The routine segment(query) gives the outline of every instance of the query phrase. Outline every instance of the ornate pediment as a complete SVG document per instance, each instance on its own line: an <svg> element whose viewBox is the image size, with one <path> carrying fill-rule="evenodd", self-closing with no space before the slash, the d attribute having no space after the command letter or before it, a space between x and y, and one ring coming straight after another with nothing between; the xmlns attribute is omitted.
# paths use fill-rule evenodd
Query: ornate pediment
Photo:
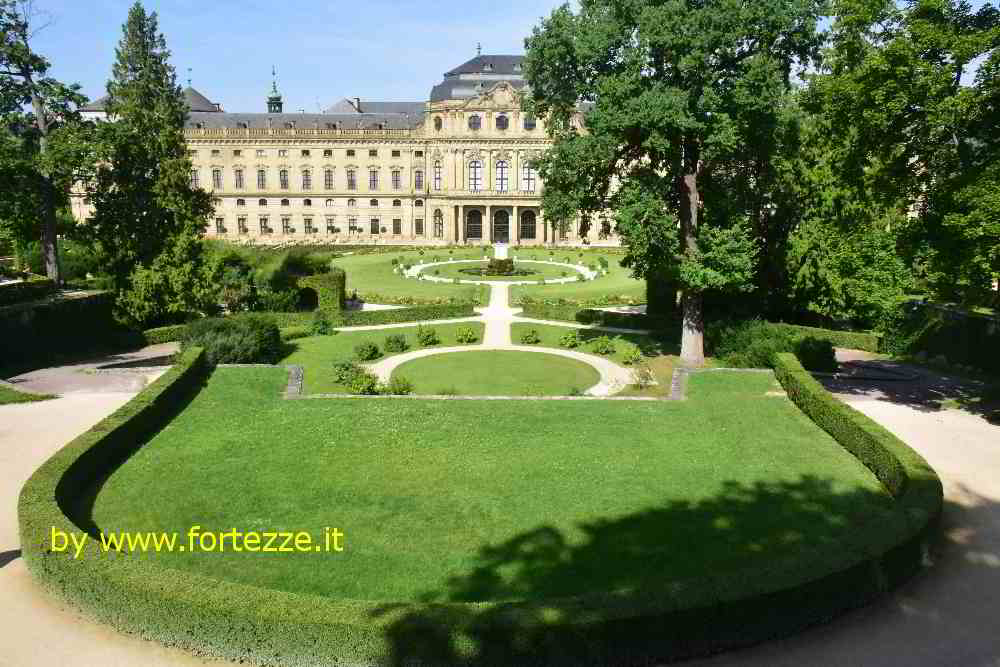
<svg viewBox="0 0 1000 667"><path fill-rule="evenodd" d="M519 94L509 82L501 81L488 90L476 97L472 98L465 103L464 108L468 110L514 110L519 108Z"/></svg>

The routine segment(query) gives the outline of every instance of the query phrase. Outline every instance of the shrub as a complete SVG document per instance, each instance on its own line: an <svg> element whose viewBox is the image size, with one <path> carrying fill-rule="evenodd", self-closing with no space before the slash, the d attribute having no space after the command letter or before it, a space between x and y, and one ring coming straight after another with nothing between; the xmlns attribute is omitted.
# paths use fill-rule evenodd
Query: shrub
<svg viewBox="0 0 1000 667"><path fill-rule="evenodd" d="M626 342L622 344L622 363L626 365L634 365L639 363L644 358L641 349L636 345L630 342Z"/></svg>
<svg viewBox="0 0 1000 667"><path fill-rule="evenodd" d="M194 321L186 327L182 340L182 348L199 347L204 348L206 359L211 364L276 363L281 357L283 352L280 332L274 319L265 315L247 313L224 318L206 318Z"/></svg>
<svg viewBox="0 0 1000 667"><path fill-rule="evenodd" d="M430 327L419 326L416 334L418 342L424 347L436 345L440 343L440 340L435 330Z"/></svg>
<svg viewBox="0 0 1000 667"><path fill-rule="evenodd" d="M590 341L590 350L601 355L613 355L616 351L616 347L614 342L607 335L601 336Z"/></svg>
<svg viewBox="0 0 1000 667"><path fill-rule="evenodd" d="M299 310L300 299L299 294L296 290L287 289L283 290L264 289L259 292L257 300L257 310L265 312L295 312Z"/></svg>
<svg viewBox="0 0 1000 667"><path fill-rule="evenodd" d="M386 352L391 353L399 353L404 352L409 349L409 345L403 335L397 334L386 336L383 346Z"/></svg>
<svg viewBox="0 0 1000 667"><path fill-rule="evenodd" d="M515 272L515 265L513 259L498 259L494 258L489 260L486 269L486 273L489 275L513 275Z"/></svg>
<svg viewBox="0 0 1000 667"><path fill-rule="evenodd" d="M314 315L310 327L311 335L330 335L334 331L333 326L328 316L324 311L317 310Z"/></svg>
<svg viewBox="0 0 1000 667"><path fill-rule="evenodd" d="M646 363L639 363L633 367L632 373L634 384L641 390L650 387L655 381L655 375L651 367Z"/></svg>
<svg viewBox="0 0 1000 667"><path fill-rule="evenodd" d="M470 304L447 304L427 305L395 309L368 311L354 311L343 313L341 318L345 326L389 324L413 322L424 320L447 319L466 317L474 315L474 306Z"/></svg>
<svg viewBox="0 0 1000 667"><path fill-rule="evenodd" d="M346 384L349 393L356 395L376 395L380 393L380 384L377 377L372 373L363 368L359 368Z"/></svg>
<svg viewBox="0 0 1000 667"><path fill-rule="evenodd" d="M352 360L342 360L334 362L333 367L333 374L334 380L337 384L348 385L353 378L358 372L363 370L357 363Z"/></svg>
<svg viewBox="0 0 1000 667"><path fill-rule="evenodd" d="M520 344L526 344L531 345L540 343L541 339L536 329L529 329L521 334L520 339Z"/></svg>
<svg viewBox="0 0 1000 667"><path fill-rule="evenodd" d="M279 328L282 340L286 342L314 335L310 328L299 326L293 326L289 327L283 327Z"/></svg>
<svg viewBox="0 0 1000 667"><path fill-rule="evenodd" d="M822 340L809 336L798 341L795 347L795 353L803 367L811 371L824 372L835 372L838 368L834 348L831 342L827 340Z"/></svg>
<svg viewBox="0 0 1000 667"><path fill-rule="evenodd" d="M576 397L584 395L584 391L579 388L574 386L569 389L568 394L570 396Z"/></svg>
<svg viewBox="0 0 1000 667"><path fill-rule="evenodd" d="M356 358L361 361L368 361L376 359L383 355L376 344L369 342L364 342L355 346L354 350Z"/></svg>
<svg viewBox="0 0 1000 667"><path fill-rule="evenodd" d="M412 393L413 389L412 384L405 378L397 376L392 376L389 382L384 385L380 388L380 393L387 395L407 395Z"/></svg>
<svg viewBox="0 0 1000 667"><path fill-rule="evenodd" d="M581 340L578 332L574 330L566 333L562 335L559 341L559 346L572 349L580 346Z"/></svg>
<svg viewBox="0 0 1000 667"><path fill-rule="evenodd" d="M457 332L456 339L458 343L469 344L477 342L478 336L475 330L471 327L463 327Z"/></svg>

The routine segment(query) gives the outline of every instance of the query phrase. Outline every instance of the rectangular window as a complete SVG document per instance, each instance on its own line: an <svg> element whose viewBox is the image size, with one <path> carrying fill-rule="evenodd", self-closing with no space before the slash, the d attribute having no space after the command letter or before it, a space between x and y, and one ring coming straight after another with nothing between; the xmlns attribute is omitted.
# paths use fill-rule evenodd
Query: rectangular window
<svg viewBox="0 0 1000 667"><path fill-rule="evenodd" d="M313 226L313 217L304 217L304 230L305 234L314 234L317 230Z"/></svg>
<svg viewBox="0 0 1000 667"><path fill-rule="evenodd" d="M224 218L219 217L215 219L215 226L217 234L225 234L226 232L224 221Z"/></svg>
<svg viewBox="0 0 1000 667"><path fill-rule="evenodd" d="M247 222L247 218L244 216L237 217L238 231L239 234L244 235L248 233Z"/></svg>
<svg viewBox="0 0 1000 667"><path fill-rule="evenodd" d="M331 168L324 171L324 188L327 190L332 190L334 187L334 172Z"/></svg>
<svg viewBox="0 0 1000 667"><path fill-rule="evenodd" d="M278 152L278 157L287 157L288 153L287 149L279 149Z"/></svg>
<svg viewBox="0 0 1000 667"><path fill-rule="evenodd" d="M263 149L256 149L256 156L259 157L263 157L266 155L266 151Z"/></svg>
<svg viewBox="0 0 1000 667"><path fill-rule="evenodd" d="M237 149L233 150L233 156L236 157L240 157L242 156L242 152L240 149Z"/></svg>
<svg viewBox="0 0 1000 667"><path fill-rule="evenodd" d="M302 149L301 152L301 157L309 157L310 155L310 150L308 149Z"/></svg>
<svg viewBox="0 0 1000 667"><path fill-rule="evenodd" d="M240 190L244 189L244 174L243 169L234 169L234 182L235 188Z"/></svg>
<svg viewBox="0 0 1000 667"><path fill-rule="evenodd" d="M401 152L398 150L392 150L391 155L393 157L397 157L395 158L401 157Z"/></svg>
<svg viewBox="0 0 1000 667"><path fill-rule="evenodd" d="M280 170L279 173L279 184L281 189L288 189L289 185L288 170Z"/></svg>
<svg viewBox="0 0 1000 667"><path fill-rule="evenodd" d="M302 190L311 190L312 185L311 182L311 172L307 170L302 172Z"/></svg>
<svg viewBox="0 0 1000 667"><path fill-rule="evenodd" d="M392 181L392 186L394 190L400 190L402 186L401 181L401 172L398 170L393 170L391 175Z"/></svg>
<svg viewBox="0 0 1000 667"><path fill-rule="evenodd" d="M327 216L325 220L326 220L326 230L327 234L333 234L337 232L335 224L335 216Z"/></svg>
<svg viewBox="0 0 1000 667"><path fill-rule="evenodd" d="M440 191L442 188L442 167L440 162L435 162L433 169L433 189L436 191Z"/></svg>
<svg viewBox="0 0 1000 667"><path fill-rule="evenodd" d="M392 234L398 236L402 234L402 220L397 218L392 221Z"/></svg>
<svg viewBox="0 0 1000 667"><path fill-rule="evenodd" d="M424 156L422 155L424 155L423 151L415 151L414 155L419 158Z"/></svg>
<svg viewBox="0 0 1000 667"><path fill-rule="evenodd" d="M561 223L558 225L559 229L559 240L567 240L569 231L569 223Z"/></svg>
<svg viewBox="0 0 1000 667"><path fill-rule="evenodd" d="M282 229L282 234L290 234L294 231L291 226L291 218L286 216L281 217Z"/></svg>
<svg viewBox="0 0 1000 667"><path fill-rule="evenodd" d="M215 149L211 149L211 156L213 157L217 157L221 154L220 150Z"/></svg>
<svg viewBox="0 0 1000 667"><path fill-rule="evenodd" d="M379 218L370 218L370 232L372 235L376 235L380 233L380 223Z"/></svg>
<svg viewBox="0 0 1000 667"><path fill-rule="evenodd" d="M326 157L332 157L334 152L330 149L325 149L323 152L323 156Z"/></svg>
<svg viewBox="0 0 1000 667"><path fill-rule="evenodd" d="M263 169L259 169L257 172L257 188L260 190L264 190L267 186L266 171Z"/></svg>
<svg viewBox="0 0 1000 667"><path fill-rule="evenodd" d="M469 190L473 192L480 192L482 185L482 163L477 160L469 162Z"/></svg>
<svg viewBox="0 0 1000 667"><path fill-rule="evenodd" d="M537 172L529 165L524 165L522 168L522 179L521 190L526 193L534 193L537 176Z"/></svg>
<svg viewBox="0 0 1000 667"><path fill-rule="evenodd" d="M193 188L199 188L199 175L197 170L191 170L190 175L190 186Z"/></svg>
<svg viewBox="0 0 1000 667"><path fill-rule="evenodd" d="M222 171L219 169L214 169L212 173L213 183L213 188L219 190L217 189L222 189L223 185Z"/></svg>
<svg viewBox="0 0 1000 667"><path fill-rule="evenodd" d="M267 216L261 216L259 219L259 223L260 233L263 235L270 234L271 230L269 227L269 220Z"/></svg>
<svg viewBox="0 0 1000 667"><path fill-rule="evenodd" d="M352 191L357 190L357 186L356 171L353 169L347 169L347 189Z"/></svg>
<svg viewBox="0 0 1000 667"><path fill-rule="evenodd" d="M353 149L347 149L346 153L347 157L354 157L355 155L355 150Z"/></svg>
<svg viewBox="0 0 1000 667"><path fill-rule="evenodd" d="M379 182L378 175L378 170L375 168L371 168L369 171L369 189L373 191L378 189Z"/></svg>
<svg viewBox="0 0 1000 667"><path fill-rule="evenodd" d="M348 218L348 227L349 233L356 233L354 232L360 233L361 230L357 223L357 219L354 215Z"/></svg>
<svg viewBox="0 0 1000 667"><path fill-rule="evenodd" d="M369 157L377 157L378 153L379 152L375 149L370 149L368 153Z"/></svg>
<svg viewBox="0 0 1000 667"><path fill-rule="evenodd" d="M438 210L434 217L434 237L439 239L443 237L444 227L443 217Z"/></svg>
<svg viewBox="0 0 1000 667"><path fill-rule="evenodd" d="M423 236L424 232L424 223L423 218L415 218L414 223L414 231L415 235L419 236Z"/></svg>
<svg viewBox="0 0 1000 667"><path fill-rule="evenodd" d="M414 172L414 181L415 189L419 190L423 190L424 185L423 170L418 170Z"/></svg>

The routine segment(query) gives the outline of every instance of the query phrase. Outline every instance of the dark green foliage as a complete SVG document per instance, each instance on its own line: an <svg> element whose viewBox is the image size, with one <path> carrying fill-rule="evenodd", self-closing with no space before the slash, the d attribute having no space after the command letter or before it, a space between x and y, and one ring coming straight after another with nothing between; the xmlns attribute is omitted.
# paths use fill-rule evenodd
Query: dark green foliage
<svg viewBox="0 0 1000 667"><path fill-rule="evenodd" d="M827 340L835 347L860 350L876 353L880 351L880 337L878 333L858 331L842 331L782 323L771 323L776 328L789 330L801 336L809 336L822 340Z"/></svg>
<svg viewBox="0 0 1000 667"><path fill-rule="evenodd" d="M413 391L413 386L408 380L402 377L394 375L390 378L389 382L384 385L380 388L380 393L384 395L410 395Z"/></svg>
<svg viewBox="0 0 1000 667"><path fill-rule="evenodd" d="M349 393L356 395L376 395L380 393L381 387L377 377L369 371L359 366L356 366L353 373L349 376L345 384Z"/></svg>
<svg viewBox="0 0 1000 667"><path fill-rule="evenodd" d="M641 349L633 343L629 342L624 342L622 345L622 364L630 366L635 365L642 361L643 357Z"/></svg>
<svg viewBox="0 0 1000 667"><path fill-rule="evenodd" d="M329 335L334 332L333 326L329 318L325 312L321 310L317 310L314 315L310 325L310 330L313 335Z"/></svg>
<svg viewBox="0 0 1000 667"><path fill-rule="evenodd" d="M561 347L569 348L571 349L579 347L581 340L578 331L570 331L561 336L559 343Z"/></svg>
<svg viewBox="0 0 1000 667"><path fill-rule="evenodd" d="M142 334L144 345L153 345L182 340L187 329L187 324L182 325L174 325L144 330Z"/></svg>
<svg viewBox="0 0 1000 667"><path fill-rule="evenodd" d="M243 257L236 253L230 252L217 260L213 270L213 279L218 287L218 299L229 313L235 313L259 310L259 297L252 269Z"/></svg>
<svg viewBox="0 0 1000 667"><path fill-rule="evenodd" d="M828 372L836 369L832 342L822 336L823 330L808 329L804 332L792 326L769 323L759 319L739 322L720 323L709 327L706 338L706 348L727 367L742 368L773 368L778 353L798 353L801 349L804 353L802 361L810 370ZM800 347L805 339L811 341ZM813 330L817 335L810 335Z"/></svg>
<svg viewBox="0 0 1000 667"><path fill-rule="evenodd" d="M425 320L450 319L475 316L473 304L442 304L373 311L346 311L342 313L342 322L344 326L354 326L405 323Z"/></svg>
<svg viewBox="0 0 1000 667"><path fill-rule="evenodd" d="M276 363L283 355L281 336L274 319L264 315L249 313L223 318L206 318L193 322L187 326L182 339L182 350L195 347L204 349L207 361L212 365L223 364L231 364Z"/></svg>
<svg viewBox="0 0 1000 667"><path fill-rule="evenodd" d="M399 334L386 336L383 347L387 353L398 353L405 352L409 347L407 342L405 336Z"/></svg>
<svg viewBox="0 0 1000 667"><path fill-rule="evenodd" d="M313 264L310 268L317 269L322 266L325 270L309 276L302 277L297 281L300 287L314 290L318 298L317 309L324 311L331 315L338 314L345 308L346 276L344 270L334 267L330 267L328 263L321 265Z"/></svg>
<svg viewBox="0 0 1000 667"><path fill-rule="evenodd" d="M607 336L602 335L588 342L591 351L597 354L604 355L611 355L616 353L616 346L614 341Z"/></svg>
<svg viewBox="0 0 1000 667"><path fill-rule="evenodd" d="M529 329L521 334L519 341L521 344L532 345L542 342L536 329Z"/></svg>
<svg viewBox="0 0 1000 667"><path fill-rule="evenodd" d="M17 282L0 285L0 306L28 302L40 299L47 296L55 291L55 284L51 279L37 275L29 275L27 280L21 280Z"/></svg>
<svg viewBox="0 0 1000 667"><path fill-rule="evenodd" d="M315 335L309 327L295 326L279 328L282 340L287 342L301 338L307 338Z"/></svg>
<svg viewBox="0 0 1000 667"><path fill-rule="evenodd" d="M419 326L417 332L416 337L421 346L427 347L439 344L440 340L435 330L431 327Z"/></svg>
<svg viewBox="0 0 1000 667"><path fill-rule="evenodd" d="M810 371L821 372L835 372L838 368L833 345L827 340L821 340L807 336L796 343L794 353L804 367Z"/></svg>
<svg viewBox="0 0 1000 667"><path fill-rule="evenodd" d="M489 260L486 269L486 275L512 275L515 271L515 264L513 259L501 259L493 258Z"/></svg>
<svg viewBox="0 0 1000 667"><path fill-rule="evenodd" d="M896 355L921 355L928 358L942 357L949 363L971 366L993 374L1000 374L1000 321L996 318L947 307L910 302L901 304L883 324L883 351Z"/></svg>
<svg viewBox="0 0 1000 667"><path fill-rule="evenodd" d="M342 360L333 363L333 376L336 383L345 385L349 384L355 375L363 369L353 360Z"/></svg>
<svg viewBox="0 0 1000 667"><path fill-rule="evenodd" d="M376 344L369 342L365 342L356 346L354 350L355 358L361 361L368 361L376 359L383 355Z"/></svg>
<svg viewBox="0 0 1000 667"><path fill-rule="evenodd" d="M650 315L612 312L589 308L582 308L576 304L546 303L522 299L522 305L523 311L522 316L536 319L570 321L579 323L630 329L660 329L677 323L676 317L655 317Z"/></svg>
<svg viewBox="0 0 1000 667"><path fill-rule="evenodd" d="M273 290L268 288L260 291L258 297L258 309L262 312L288 312L290 313L299 311L300 298L297 290Z"/></svg>

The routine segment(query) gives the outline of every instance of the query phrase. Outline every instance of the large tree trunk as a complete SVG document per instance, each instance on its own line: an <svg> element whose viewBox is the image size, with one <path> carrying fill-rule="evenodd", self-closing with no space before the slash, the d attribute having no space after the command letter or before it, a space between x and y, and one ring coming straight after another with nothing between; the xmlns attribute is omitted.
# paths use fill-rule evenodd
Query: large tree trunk
<svg viewBox="0 0 1000 667"><path fill-rule="evenodd" d="M686 141L684 145L684 171L681 182L680 219L682 250L687 256L698 253L697 239L699 196L697 177L699 166L699 149L693 141ZM704 364L704 325L702 309L702 293L685 285L682 291L682 312L683 316L681 350L681 360L685 365L699 367Z"/></svg>
<svg viewBox="0 0 1000 667"><path fill-rule="evenodd" d="M55 191L47 170L43 170L42 175L45 181L45 186L42 198L42 208L40 212L41 232L41 250L47 276L58 285L62 283L58 252L57 223L55 199ZM26 81L32 88L32 105L40 135L39 148L43 163L47 149L49 129L44 104L40 96L34 90L34 83L29 72L25 70L24 75Z"/></svg>

